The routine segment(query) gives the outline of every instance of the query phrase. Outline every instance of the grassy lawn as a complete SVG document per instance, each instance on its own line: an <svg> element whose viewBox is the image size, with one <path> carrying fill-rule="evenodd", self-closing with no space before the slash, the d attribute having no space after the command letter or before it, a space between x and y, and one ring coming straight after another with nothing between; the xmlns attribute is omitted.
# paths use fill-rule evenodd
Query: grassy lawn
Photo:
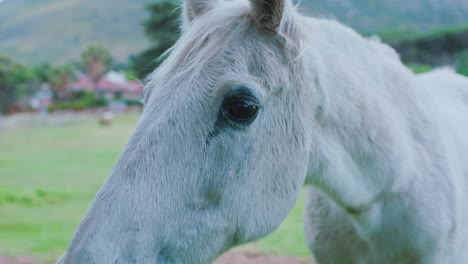
<svg viewBox="0 0 468 264"><path fill-rule="evenodd" d="M55 259L63 253L73 233L87 209L96 192L109 174L117 157L126 143L137 122L138 116L125 116L117 119L112 128L100 128L95 121L71 126L39 128L9 132L0 132L0 255L16 256L25 255L35 255L44 260L49 261ZM303 233L302 210L304 206L303 194L298 203L280 229L261 241L248 245L262 252L281 255L309 256Z"/></svg>

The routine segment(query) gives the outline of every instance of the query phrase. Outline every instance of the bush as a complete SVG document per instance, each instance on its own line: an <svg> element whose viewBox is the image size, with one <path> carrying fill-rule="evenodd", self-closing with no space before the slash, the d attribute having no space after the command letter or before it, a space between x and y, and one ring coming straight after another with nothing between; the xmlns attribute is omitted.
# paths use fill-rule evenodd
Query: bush
<svg viewBox="0 0 468 264"><path fill-rule="evenodd" d="M432 71L433 69L433 67L429 65L423 64L407 64L406 66L415 73L418 74Z"/></svg>
<svg viewBox="0 0 468 264"><path fill-rule="evenodd" d="M468 76L468 50L465 51L460 53L456 55L456 69L458 73L463 75Z"/></svg>
<svg viewBox="0 0 468 264"><path fill-rule="evenodd" d="M107 105L107 100L105 97L101 96L96 97L94 91L74 91L72 95L72 99L69 101L65 101L59 102L53 105L49 106L49 111L62 110L81 110L83 109Z"/></svg>
<svg viewBox="0 0 468 264"><path fill-rule="evenodd" d="M73 91L71 96L72 100L77 100L85 98L94 98L94 92L92 91L82 90L78 90L80 91Z"/></svg>
<svg viewBox="0 0 468 264"><path fill-rule="evenodd" d="M106 98L103 96L99 96L99 97L94 99L94 105L97 106L106 106L108 102Z"/></svg>
<svg viewBox="0 0 468 264"><path fill-rule="evenodd" d="M129 100L125 100L125 101L128 107L129 106L141 106L143 105L141 101L139 100L133 100L127 99Z"/></svg>

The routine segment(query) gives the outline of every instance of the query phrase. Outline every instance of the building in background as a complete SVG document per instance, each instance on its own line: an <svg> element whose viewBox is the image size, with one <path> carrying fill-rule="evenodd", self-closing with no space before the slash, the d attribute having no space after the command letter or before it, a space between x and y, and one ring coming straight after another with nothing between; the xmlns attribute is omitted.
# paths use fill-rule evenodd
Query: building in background
<svg viewBox="0 0 468 264"><path fill-rule="evenodd" d="M77 75L77 80L73 82L68 85L68 89L71 91L93 91L98 94L104 95L107 99L111 100L117 98L123 98L129 100L140 100L143 95L143 86L140 82L136 81L131 81L127 80L124 74L120 72L111 71L104 75L96 81L94 81L87 75L81 73Z"/></svg>

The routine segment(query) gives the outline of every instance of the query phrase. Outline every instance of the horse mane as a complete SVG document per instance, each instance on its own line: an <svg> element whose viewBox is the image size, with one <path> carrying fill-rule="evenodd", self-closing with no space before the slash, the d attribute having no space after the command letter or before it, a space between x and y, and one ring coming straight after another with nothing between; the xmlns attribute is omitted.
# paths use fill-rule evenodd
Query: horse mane
<svg viewBox="0 0 468 264"><path fill-rule="evenodd" d="M290 63L315 64L310 66L319 74L321 66L326 69L327 65L321 65L317 54L322 53L322 59L328 53L332 58L339 53L349 55L348 65L339 65L339 67L350 67L350 69L341 71L336 68L336 73L353 73L352 64L367 64L368 69L375 71L391 65L392 71L398 71L401 76L409 76L409 72L402 64L397 54L393 49L374 38L366 39L347 26L333 20L307 17L301 14L296 6L286 6L287 11L279 27L278 38L281 38L285 48L294 51L289 59ZM174 46L160 58L166 59L161 66L145 79L145 98L149 97L147 94L158 85L158 80L162 79L167 80L166 76L175 76L171 79L187 82L187 78L196 78L204 67L217 56L221 56L228 45L247 32L252 25L252 8L248 0L233 0L229 1L219 1L210 11L194 20L183 28L180 38ZM373 73L373 79L378 78L383 73ZM361 74L362 71L355 70L356 74ZM321 87L328 87L325 83ZM326 91L321 91L326 95Z"/></svg>

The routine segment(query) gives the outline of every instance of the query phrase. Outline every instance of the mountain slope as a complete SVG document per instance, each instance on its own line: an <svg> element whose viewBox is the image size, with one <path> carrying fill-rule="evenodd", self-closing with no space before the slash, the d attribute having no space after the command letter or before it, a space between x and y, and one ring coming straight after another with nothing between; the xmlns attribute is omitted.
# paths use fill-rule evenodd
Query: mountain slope
<svg viewBox="0 0 468 264"><path fill-rule="evenodd" d="M147 46L147 42L144 36L141 23L148 16L143 6L154 1L148 0L33 0L7 0L0 4L0 51L24 61L37 63L50 61L61 63L79 58L79 54L91 43L99 43L109 48L114 56L122 60L126 59L128 55L137 53Z"/></svg>
<svg viewBox="0 0 468 264"><path fill-rule="evenodd" d="M143 22L149 13L144 9L144 5L159 0L4 0L0 5L0 53L5 53L22 61L35 64L43 62L61 63L79 59L79 54L91 43L99 43L109 48L113 56L122 61L126 59L129 55L138 53L146 47L148 43L143 33L142 20ZM468 24L468 0L295 0L300 2L306 13L316 16L336 19L355 28L359 31L369 33L376 32L387 29L402 29L418 31L427 31L449 26Z"/></svg>
<svg viewBox="0 0 468 264"><path fill-rule="evenodd" d="M301 5L306 9L306 13L321 17L335 18L340 21L362 32L373 33L389 29L394 29L418 31L429 31L446 27L451 27L464 25L468 24L468 0L301 0Z"/></svg>

